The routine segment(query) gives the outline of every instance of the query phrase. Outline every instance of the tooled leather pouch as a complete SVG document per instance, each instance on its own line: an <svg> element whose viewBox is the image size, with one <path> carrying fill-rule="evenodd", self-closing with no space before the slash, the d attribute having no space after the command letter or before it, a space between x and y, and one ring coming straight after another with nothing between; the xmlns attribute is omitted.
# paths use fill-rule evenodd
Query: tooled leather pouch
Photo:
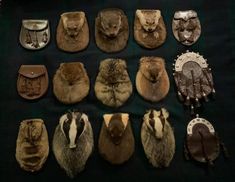
<svg viewBox="0 0 235 182"><path fill-rule="evenodd" d="M224 153L225 157L229 157L227 150L224 144L222 143L214 129L214 128L210 122L204 119L197 116L198 117L190 121L187 127L187 133L185 147L185 155L186 159L189 159L189 157L196 161L204 163L208 163L209 165L213 165L213 161L218 157L220 153L220 148Z"/></svg>
<svg viewBox="0 0 235 182"><path fill-rule="evenodd" d="M33 100L33 99L37 99L44 95L46 92L48 88L48 83L49 83L47 70L45 66L43 65L22 65L19 70L18 72L17 89L18 92L20 96L26 99Z"/></svg>
<svg viewBox="0 0 235 182"><path fill-rule="evenodd" d="M34 20L28 19L30 20L22 20L22 25L20 33L20 38L19 36L20 43L24 48L32 50L38 50L44 47L49 43L50 39L50 31L49 24L48 20Z"/></svg>

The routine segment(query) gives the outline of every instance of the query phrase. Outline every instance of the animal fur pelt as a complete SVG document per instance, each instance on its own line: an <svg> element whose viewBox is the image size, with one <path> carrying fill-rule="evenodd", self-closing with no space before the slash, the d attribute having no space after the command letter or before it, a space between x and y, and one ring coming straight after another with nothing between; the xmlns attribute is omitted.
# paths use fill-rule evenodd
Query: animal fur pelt
<svg viewBox="0 0 235 182"><path fill-rule="evenodd" d="M61 63L59 68L54 76L53 81L53 91L58 100L66 104L71 104L79 102L85 97L88 95L90 87L90 83L89 78L83 64L79 62L73 62L71 63Z"/></svg>
<svg viewBox="0 0 235 182"><path fill-rule="evenodd" d="M175 151L175 140L173 130L170 125L167 119L169 116L168 112L164 109L159 110L161 111L151 110L149 111L144 115L143 122L141 130L141 139L142 143L146 156L151 164L155 167L160 168L164 167L168 167L174 155Z"/></svg>
<svg viewBox="0 0 235 182"><path fill-rule="evenodd" d="M57 29L57 36L56 34L57 45L61 50L69 52L75 52L80 51L84 49L88 46L89 40L89 30L87 20L85 16L85 13L81 11L79 12L80 11L76 12L71 12L63 13L61 16Z"/></svg>
<svg viewBox="0 0 235 182"><path fill-rule="evenodd" d="M128 160L132 155L134 151L135 145L134 137L132 132L131 125L129 121L129 114L123 113L119 113L115 114L104 114L103 116L104 120L100 133L98 145L99 151L101 155L104 159L108 161L112 164L121 164Z"/></svg>
<svg viewBox="0 0 235 182"><path fill-rule="evenodd" d="M165 42L167 33L166 32L166 28L163 19L161 15L161 11L159 10L137 10L136 12L134 24L134 37L138 44L146 48L153 49L158 47L164 43Z"/></svg>
<svg viewBox="0 0 235 182"><path fill-rule="evenodd" d="M58 163L66 172L69 177L74 178L77 173L82 171L85 167L87 161L93 150L94 145L93 134L92 128L90 123L86 114L81 113L77 112L70 112L64 115L60 118L59 125L56 127L53 139L52 145L54 154Z"/></svg>
<svg viewBox="0 0 235 182"><path fill-rule="evenodd" d="M139 71L137 72L136 79L136 87L138 92L141 96L147 100L154 102L156 102L164 98L167 94L169 90L170 85L169 80L167 73L165 69L165 62L163 58L157 57L142 57L140 60Z"/></svg>
<svg viewBox="0 0 235 182"><path fill-rule="evenodd" d="M105 9L99 12L95 22L95 38L97 46L102 50L102 51L111 53L112 52L116 52L120 51L126 47L129 35L129 29L128 20L126 16L122 10L118 9L114 9L110 8L111 9Z"/></svg>
<svg viewBox="0 0 235 182"><path fill-rule="evenodd" d="M113 107L118 107L124 104L132 93L132 84L129 77L127 70L126 62L124 60L118 59L104 59L100 64L98 76L97 76L95 84L95 93L97 98L104 104Z"/></svg>
<svg viewBox="0 0 235 182"><path fill-rule="evenodd" d="M45 126L43 120L39 119L29 119L21 122L17 139L16 146L16 159L20 165L21 168L27 171L33 172L38 171L40 170L47 159L49 152L48 134Z"/></svg>

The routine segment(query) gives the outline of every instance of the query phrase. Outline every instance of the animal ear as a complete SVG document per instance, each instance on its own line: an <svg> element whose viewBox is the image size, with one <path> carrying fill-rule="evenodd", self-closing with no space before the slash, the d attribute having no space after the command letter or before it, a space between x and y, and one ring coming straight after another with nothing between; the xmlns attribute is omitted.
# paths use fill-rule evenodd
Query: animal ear
<svg viewBox="0 0 235 182"><path fill-rule="evenodd" d="M85 21L85 13L83 12L79 12L80 16L80 23L82 27Z"/></svg>
<svg viewBox="0 0 235 182"><path fill-rule="evenodd" d="M63 133L64 134L65 134L63 130L63 125L64 123L67 118L67 114L63 114L65 115L61 116L59 120L60 128Z"/></svg>
<svg viewBox="0 0 235 182"><path fill-rule="evenodd" d="M120 58L118 62L122 65L123 69L126 69L127 67L126 63L123 59L122 61Z"/></svg>
<svg viewBox="0 0 235 182"><path fill-rule="evenodd" d="M124 125L124 129L127 127L129 119L129 114L128 113L124 113L122 114L121 115L122 122Z"/></svg>
<svg viewBox="0 0 235 182"><path fill-rule="evenodd" d="M136 15L139 19L143 19L144 17L144 15L143 15L141 10L137 9L136 11Z"/></svg>
<svg viewBox="0 0 235 182"><path fill-rule="evenodd" d="M150 130L154 130L153 129L150 125L149 120L150 122L150 116L151 110L148 110L144 116L143 119L145 123ZM154 111L154 110L153 109L153 111Z"/></svg>
<svg viewBox="0 0 235 182"><path fill-rule="evenodd" d="M165 119L167 119L169 117L169 113L168 112L165 108L161 108L162 113Z"/></svg>
<svg viewBox="0 0 235 182"><path fill-rule="evenodd" d="M108 128L111 118L112 118L113 114L104 114L103 117L106 127Z"/></svg>
<svg viewBox="0 0 235 182"><path fill-rule="evenodd" d="M161 11L159 10L155 10L155 15L158 20L161 16Z"/></svg>
<svg viewBox="0 0 235 182"><path fill-rule="evenodd" d="M67 21L68 19L67 14L63 13L61 16L61 18L64 29L67 29Z"/></svg>
<svg viewBox="0 0 235 182"><path fill-rule="evenodd" d="M83 113L81 116L81 119L85 120L84 121L84 122L88 122L89 120L87 115Z"/></svg>

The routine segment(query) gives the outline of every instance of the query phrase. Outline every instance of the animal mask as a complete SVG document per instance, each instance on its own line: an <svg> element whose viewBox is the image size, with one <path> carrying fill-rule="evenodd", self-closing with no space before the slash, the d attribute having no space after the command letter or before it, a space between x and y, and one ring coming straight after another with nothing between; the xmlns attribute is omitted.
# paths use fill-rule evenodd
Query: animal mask
<svg viewBox="0 0 235 182"><path fill-rule="evenodd" d="M75 52L80 51L86 48L89 42L89 31L87 21L85 15L85 13L81 11L79 12L71 12L63 13L60 20L59 24L57 28L57 44L59 48L65 51L71 52Z"/></svg>
<svg viewBox="0 0 235 182"><path fill-rule="evenodd" d="M151 164L155 167L168 167L174 155L175 151L175 140L173 130L170 125L168 121L169 114L166 109L163 108L159 111L157 111L152 109L145 114L143 118L143 122L141 130L141 139L142 143L146 156Z"/></svg>
<svg viewBox="0 0 235 182"><path fill-rule="evenodd" d="M165 69L165 62L163 58L157 57L141 57L140 62L139 69L136 76L136 87L138 92L141 96L147 100L154 102L156 102L164 98L167 94L169 90L170 82L169 84L169 79L167 73Z"/></svg>
<svg viewBox="0 0 235 182"><path fill-rule="evenodd" d="M72 178L79 172L81 172L84 168L88 159L92 152L94 146L93 133L90 123L86 114L75 111L71 111L63 115L62 115L59 121L59 125L57 126L54 134L52 147L57 161L61 167L65 170L68 176Z"/></svg>
<svg viewBox="0 0 235 182"><path fill-rule="evenodd" d="M173 33L176 39L183 44L189 46L193 44L197 41L200 36L201 32L201 26L196 12L192 10L187 10L189 11L179 11L175 12L174 17L172 23L172 27Z"/></svg>
<svg viewBox="0 0 235 182"><path fill-rule="evenodd" d="M129 114L125 113L118 113L116 114L104 114L103 117L104 121L102 127L99 138L99 142L98 145L100 154L104 157L104 159L108 161L113 164L119 164L123 163L129 159L133 153L134 151L134 139L131 127L129 123Z"/></svg>
<svg viewBox="0 0 235 182"><path fill-rule="evenodd" d="M90 87L90 83L89 78L83 64L79 62L72 62L70 63L61 63L59 68L54 76L53 81L53 91L57 99L63 103L67 104L71 104L79 102L88 95Z"/></svg>
<svg viewBox="0 0 235 182"><path fill-rule="evenodd" d="M104 104L113 107L118 107L124 104L132 93L132 84L129 77L126 67L126 63L124 60L118 59L105 59L107 60L103 60L100 64L98 76L97 76L95 84L95 93L97 98Z"/></svg>
<svg viewBox="0 0 235 182"><path fill-rule="evenodd" d="M136 10L135 20L134 25L134 36L137 43L146 48L147 48L151 49L156 48L165 42L166 36L166 28L163 19L161 15L161 11L159 10Z"/></svg>
<svg viewBox="0 0 235 182"><path fill-rule="evenodd" d="M16 158L21 167L22 168L27 171L33 172L38 171L40 170L47 159L49 152L48 136L47 133L43 120L39 119L28 119L30 120L25 120L21 122L17 140L16 145Z"/></svg>
<svg viewBox="0 0 235 182"><path fill-rule="evenodd" d="M126 16L122 10L118 9L105 9L101 11L100 11L96 19L95 35L96 41L97 46L102 50L106 52L117 52L121 50L126 46L129 35L129 30L128 21Z"/></svg>
<svg viewBox="0 0 235 182"><path fill-rule="evenodd" d="M120 144L122 138L128 123L129 119L129 115L127 114L116 115L110 114L106 114L103 116L105 124L108 130L114 144L116 145Z"/></svg>

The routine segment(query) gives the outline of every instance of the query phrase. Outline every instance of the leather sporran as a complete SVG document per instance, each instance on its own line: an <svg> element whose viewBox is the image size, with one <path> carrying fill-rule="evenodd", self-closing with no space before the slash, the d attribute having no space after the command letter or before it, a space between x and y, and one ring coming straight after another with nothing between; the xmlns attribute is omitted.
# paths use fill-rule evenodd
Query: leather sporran
<svg viewBox="0 0 235 182"><path fill-rule="evenodd" d="M39 119L29 119L21 122L17 139L16 146L16 159L22 169L32 172L38 171L40 170L47 159L49 152L48 134L45 126L43 120Z"/></svg>
<svg viewBox="0 0 235 182"><path fill-rule="evenodd" d="M19 95L24 98L30 100L37 99L43 96L46 92L48 88L49 81L48 79L48 75L46 67L43 65L21 65L21 66L18 72L17 89Z"/></svg>

